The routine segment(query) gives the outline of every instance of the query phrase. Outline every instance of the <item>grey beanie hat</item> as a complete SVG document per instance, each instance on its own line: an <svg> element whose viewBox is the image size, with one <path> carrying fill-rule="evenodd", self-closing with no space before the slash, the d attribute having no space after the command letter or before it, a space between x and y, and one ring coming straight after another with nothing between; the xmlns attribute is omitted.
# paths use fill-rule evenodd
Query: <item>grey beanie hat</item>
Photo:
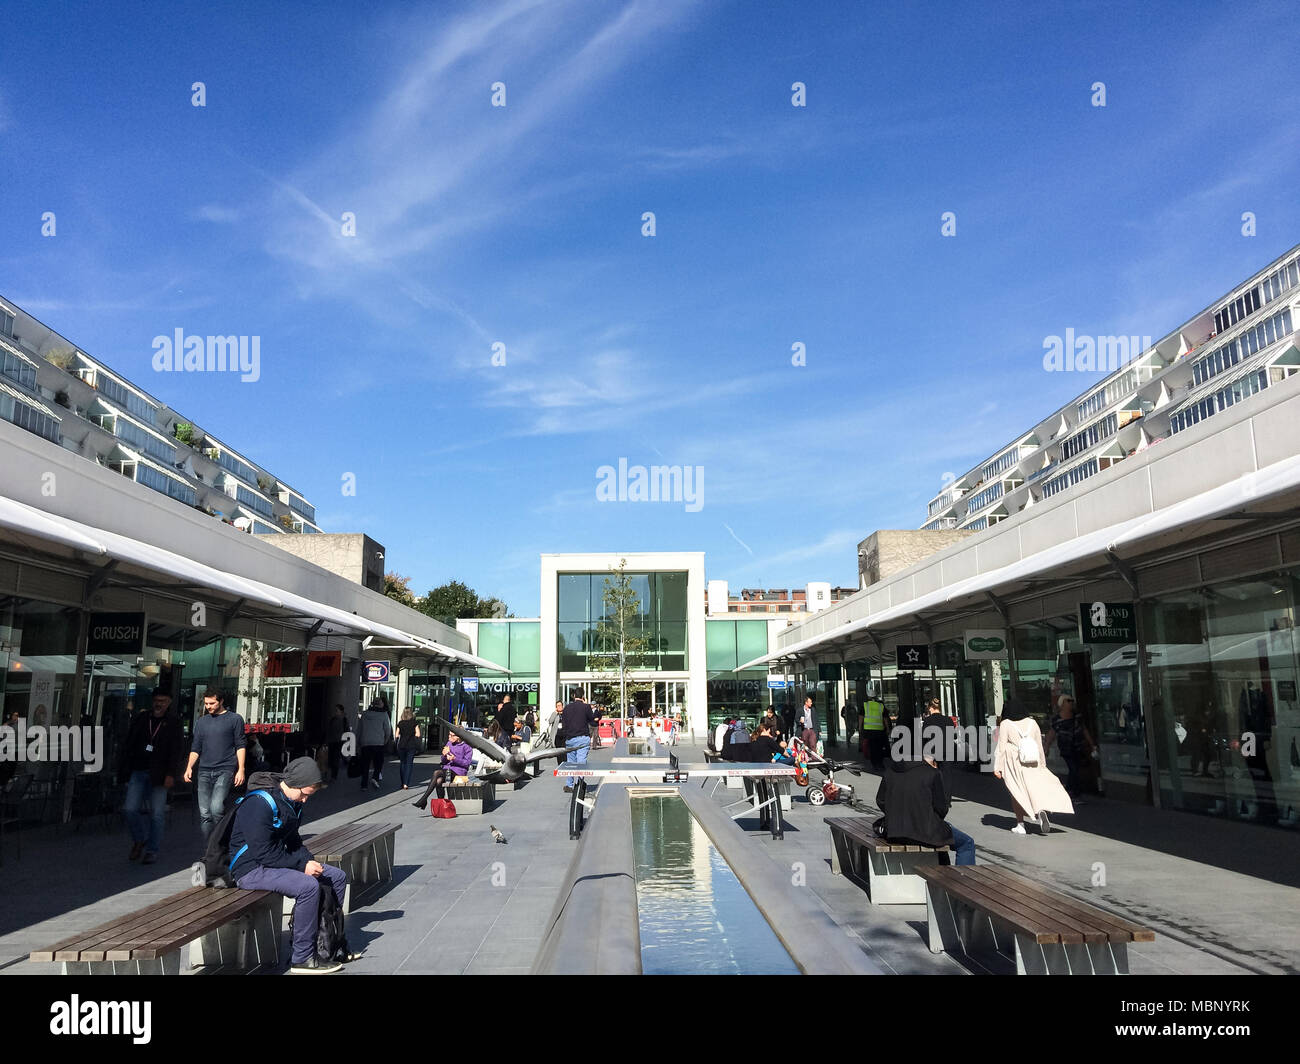
<svg viewBox="0 0 1300 1064"><path fill-rule="evenodd" d="M314 759L307 757L300 757L290 762L286 768L283 779L290 788L298 789L318 785L322 782L322 776L318 765Z"/></svg>

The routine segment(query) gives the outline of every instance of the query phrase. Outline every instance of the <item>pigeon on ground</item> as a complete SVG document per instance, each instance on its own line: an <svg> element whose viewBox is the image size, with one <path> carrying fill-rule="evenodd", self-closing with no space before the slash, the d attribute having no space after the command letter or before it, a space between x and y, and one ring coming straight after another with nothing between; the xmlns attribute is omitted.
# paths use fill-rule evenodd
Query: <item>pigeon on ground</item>
<svg viewBox="0 0 1300 1064"><path fill-rule="evenodd" d="M501 831L497 829L494 825L489 825L489 828L496 843L502 844L506 844L508 841Z"/></svg>

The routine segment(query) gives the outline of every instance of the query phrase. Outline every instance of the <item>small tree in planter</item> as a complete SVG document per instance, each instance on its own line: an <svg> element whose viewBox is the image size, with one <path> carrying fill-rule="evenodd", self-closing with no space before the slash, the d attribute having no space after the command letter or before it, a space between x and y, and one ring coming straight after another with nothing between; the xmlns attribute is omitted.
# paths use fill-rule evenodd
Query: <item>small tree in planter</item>
<svg viewBox="0 0 1300 1064"><path fill-rule="evenodd" d="M198 440L198 435L193 425L185 422L177 422L173 430L174 438L179 442L191 447L196 447Z"/></svg>

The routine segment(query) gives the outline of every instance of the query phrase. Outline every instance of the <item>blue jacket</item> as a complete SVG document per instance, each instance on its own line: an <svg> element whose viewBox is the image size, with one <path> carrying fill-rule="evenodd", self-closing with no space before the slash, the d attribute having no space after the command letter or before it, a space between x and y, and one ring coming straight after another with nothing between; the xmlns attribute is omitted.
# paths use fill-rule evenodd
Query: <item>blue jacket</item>
<svg viewBox="0 0 1300 1064"><path fill-rule="evenodd" d="M233 861L231 874L236 881L256 867L293 869L301 872L314 857L304 845L299 834L302 805L290 802L277 784L265 790L275 799L275 811L263 795L251 790L238 807L232 826L229 849Z"/></svg>

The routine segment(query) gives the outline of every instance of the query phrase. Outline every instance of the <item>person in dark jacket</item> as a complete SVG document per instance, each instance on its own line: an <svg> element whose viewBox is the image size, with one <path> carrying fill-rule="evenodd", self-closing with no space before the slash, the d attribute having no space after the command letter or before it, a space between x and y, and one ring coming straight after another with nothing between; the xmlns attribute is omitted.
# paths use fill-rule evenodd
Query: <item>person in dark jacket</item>
<svg viewBox="0 0 1300 1064"><path fill-rule="evenodd" d="M387 707L381 699L374 698L358 723L358 743L362 760L361 787L363 791L369 786L372 769L374 773L374 787L380 788L387 744L393 739L392 723Z"/></svg>
<svg viewBox="0 0 1300 1064"><path fill-rule="evenodd" d="M232 876L240 889L272 891L295 899L294 926L290 974L330 974L341 969L339 962L318 960L315 949L321 882L333 890L342 908L347 879L343 870L317 862L300 837L299 826L306 801L319 789L323 778L315 760L304 757L291 761L278 785L262 791L250 791L238 807L232 826L230 842Z"/></svg>
<svg viewBox="0 0 1300 1064"><path fill-rule="evenodd" d="M876 797L876 803L883 813L887 838L892 842L910 843L934 847L953 847L957 853L956 865L975 865L974 839L944 821L951 804L941 773L929 759L911 760L908 751L899 749L886 765Z"/></svg>
<svg viewBox="0 0 1300 1064"><path fill-rule="evenodd" d="M336 704L333 715L330 719L327 726L328 760L331 781L337 780L341 765L344 736L349 728L343 704Z"/></svg>
<svg viewBox="0 0 1300 1064"><path fill-rule="evenodd" d="M512 695L508 693L504 695L502 703L498 705L495 720L499 728L499 735L498 744L507 751L511 749L516 726L517 710L513 702Z"/></svg>
<svg viewBox="0 0 1300 1064"><path fill-rule="evenodd" d="M156 861L161 844L166 814L167 796L183 766L187 748L179 719L170 712L171 696L161 691L154 691L151 709L141 711L131 721L119 766L119 782L127 786L124 804L125 817L133 842L128 858L133 861L143 856L142 864L151 864Z"/></svg>
<svg viewBox="0 0 1300 1064"><path fill-rule="evenodd" d="M562 726L562 737L567 750L566 763L580 766L586 764L589 750L591 744L590 731L595 722L595 715L581 694L577 694L572 701L565 706L561 714ZM564 789L565 793L572 790L576 777L569 776Z"/></svg>
<svg viewBox="0 0 1300 1064"><path fill-rule="evenodd" d="M923 750L927 756L932 755L942 776L945 789L950 796L952 792L951 781L950 755L956 757L956 747L955 743L956 729L951 717L943 713L939 699L935 698L927 702L926 711L920 722Z"/></svg>

